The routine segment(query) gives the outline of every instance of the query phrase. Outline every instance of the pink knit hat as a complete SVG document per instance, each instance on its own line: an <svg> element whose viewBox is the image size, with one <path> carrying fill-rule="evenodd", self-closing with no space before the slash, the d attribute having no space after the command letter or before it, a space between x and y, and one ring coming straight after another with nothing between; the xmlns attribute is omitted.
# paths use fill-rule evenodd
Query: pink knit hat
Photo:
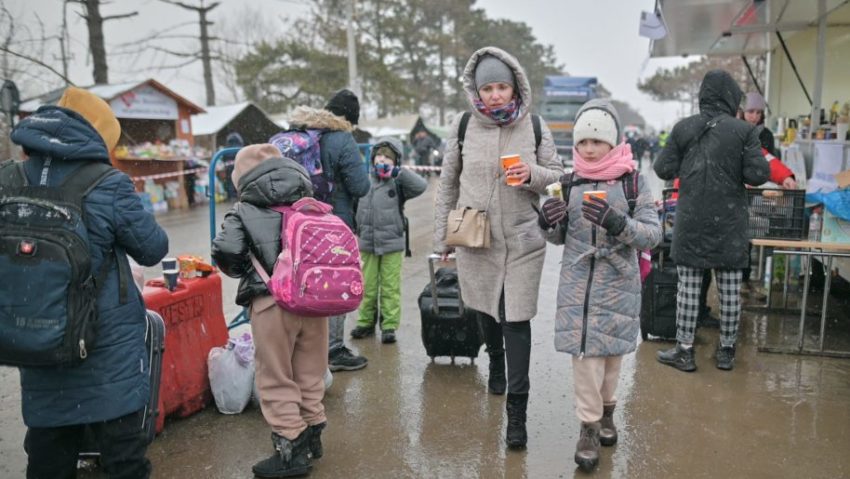
<svg viewBox="0 0 850 479"><path fill-rule="evenodd" d="M281 154L279 149L273 145L269 144L255 144L244 147L240 150L235 157L234 168L231 178L233 184L238 192L240 189L239 180L248 172L266 160L273 158L280 158Z"/></svg>

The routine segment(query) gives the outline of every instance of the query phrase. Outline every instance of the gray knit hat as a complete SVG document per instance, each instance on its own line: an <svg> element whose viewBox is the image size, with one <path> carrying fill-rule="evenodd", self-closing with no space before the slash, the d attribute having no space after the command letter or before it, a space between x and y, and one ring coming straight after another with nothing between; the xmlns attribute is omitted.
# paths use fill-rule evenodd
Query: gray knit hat
<svg viewBox="0 0 850 479"><path fill-rule="evenodd" d="M490 83L502 82L510 85L514 88L516 88L515 76L511 68L497 57L488 54L481 57L478 62L475 69L475 84L476 90L480 89Z"/></svg>

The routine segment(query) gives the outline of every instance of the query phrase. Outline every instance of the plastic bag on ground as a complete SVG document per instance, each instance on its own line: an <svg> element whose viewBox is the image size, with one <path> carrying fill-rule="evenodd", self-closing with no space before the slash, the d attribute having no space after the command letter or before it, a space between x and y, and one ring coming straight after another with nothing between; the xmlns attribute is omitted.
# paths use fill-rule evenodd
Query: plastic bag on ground
<svg viewBox="0 0 850 479"><path fill-rule="evenodd" d="M254 348L251 336L248 332L239 337L230 338L226 347L213 348L208 355L208 365L210 385L217 409L224 414L236 414L241 413L250 401L254 383Z"/></svg>

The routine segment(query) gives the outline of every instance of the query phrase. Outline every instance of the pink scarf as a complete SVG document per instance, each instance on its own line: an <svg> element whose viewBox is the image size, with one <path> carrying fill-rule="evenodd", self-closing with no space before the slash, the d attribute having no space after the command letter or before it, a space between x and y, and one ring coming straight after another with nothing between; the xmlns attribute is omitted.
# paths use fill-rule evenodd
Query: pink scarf
<svg viewBox="0 0 850 479"><path fill-rule="evenodd" d="M624 142L611 150L606 156L599 160L591 162L583 159L576 149L573 147L573 159L575 172L580 176L587 179L604 181L617 179L627 173L633 172L636 168L636 164L633 159L630 145Z"/></svg>

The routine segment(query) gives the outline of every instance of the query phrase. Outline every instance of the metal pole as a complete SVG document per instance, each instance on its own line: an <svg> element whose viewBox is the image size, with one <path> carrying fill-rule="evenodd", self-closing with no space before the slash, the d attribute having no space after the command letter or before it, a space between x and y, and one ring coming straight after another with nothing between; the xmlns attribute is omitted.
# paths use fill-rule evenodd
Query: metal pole
<svg viewBox="0 0 850 479"><path fill-rule="evenodd" d="M798 352L802 352L804 344L804 334L808 295L808 292L810 284L811 257L810 257L805 268L804 277L804 287L801 305L800 321L798 335Z"/></svg>
<svg viewBox="0 0 850 479"><path fill-rule="evenodd" d="M814 104L813 103L812 99L800 75L796 65L790 53L782 35L781 32L777 31L776 34L785 53L791 67L794 72L797 79L810 105Z"/></svg>
<svg viewBox="0 0 850 479"><path fill-rule="evenodd" d="M241 149L237 147L233 147L231 148L224 148L216 152L211 159L208 172L208 188L207 195L210 201L209 212L210 241L212 242L216 235L216 213L215 190L216 173L215 168L216 164L224 155L232 153L235 154ZM212 260L213 265L216 263Z"/></svg>
<svg viewBox="0 0 850 479"><path fill-rule="evenodd" d="M346 11L347 29L348 66L349 87L360 99L361 95L360 86L358 78L356 52L356 47L354 27L355 0L349 0Z"/></svg>
<svg viewBox="0 0 850 479"><path fill-rule="evenodd" d="M818 0L818 29L816 53L816 62L814 94L811 117L810 135L810 139L814 139L817 127L820 126L820 113L822 102L825 46L826 24L826 0Z"/></svg>
<svg viewBox="0 0 850 479"><path fill-rule="evenodd" d="M825 280L824 293L822 307L821 320L819 338L819 349L822 353L824 349L825 329L828 305L828 300L830 292L832 276L831 271L832 271L833 257L831 254L827 260L827 276Z"/></svg>

